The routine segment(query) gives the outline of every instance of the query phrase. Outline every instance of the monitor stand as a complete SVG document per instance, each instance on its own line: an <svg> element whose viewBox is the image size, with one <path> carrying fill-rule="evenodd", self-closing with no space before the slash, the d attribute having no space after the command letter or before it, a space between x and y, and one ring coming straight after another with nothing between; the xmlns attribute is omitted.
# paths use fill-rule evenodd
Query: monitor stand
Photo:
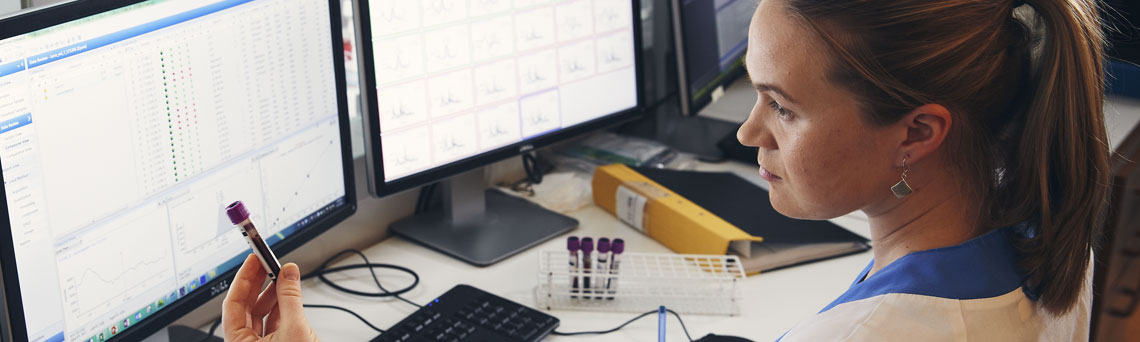
<svg viewBox="0 0 1140 342"><path fill-rule="evenodd" d="M448 178L443 185L443 206L395 222L390 227L392 232L414 242L421 244L476 266L487 266L578 227L578 220L543 208L524 199L511 196L484 186L483 168Z"/></svg>

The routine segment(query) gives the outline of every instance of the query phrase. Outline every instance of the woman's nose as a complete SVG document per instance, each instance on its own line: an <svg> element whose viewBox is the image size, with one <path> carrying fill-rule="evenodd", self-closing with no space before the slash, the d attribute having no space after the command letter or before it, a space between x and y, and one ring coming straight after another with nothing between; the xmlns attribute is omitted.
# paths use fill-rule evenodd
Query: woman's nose
<svg viewBox="0 0 1140 342"><path fill-rule="evenodd" d="M755 110L749 117L739 128L737 134L738 141L743 145L751 147L758 147L762 149L773 150L777 148L774 138L769 129L764 121L760 119Z"/></svg>

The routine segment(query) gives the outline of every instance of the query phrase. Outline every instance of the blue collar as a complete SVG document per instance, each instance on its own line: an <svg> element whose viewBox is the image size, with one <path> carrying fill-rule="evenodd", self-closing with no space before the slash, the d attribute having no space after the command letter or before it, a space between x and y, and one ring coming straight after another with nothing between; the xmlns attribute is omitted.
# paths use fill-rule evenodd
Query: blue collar
<svg viewBox="0 0 1140 342"><path fill-rule="evenodd" d="M869 279L867 275L873 265L873 261L862 271L847 291L819 312L825 312L840 304L892 293L911 294L963 300L996 297L1010 292L1022 286L1024 276L1018 265L1018 255L1011 242L1012 236L1019 233L1014 226L992 231L958 245L916 252L906 255L884 267Z"/></svg>

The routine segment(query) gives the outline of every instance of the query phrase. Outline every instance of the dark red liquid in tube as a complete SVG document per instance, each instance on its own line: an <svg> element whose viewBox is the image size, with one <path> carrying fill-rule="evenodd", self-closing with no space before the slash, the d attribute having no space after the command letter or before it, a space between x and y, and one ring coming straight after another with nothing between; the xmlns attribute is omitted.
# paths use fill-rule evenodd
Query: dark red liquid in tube
<svg viewBox="0 0 1140 342"><path fill-rule="evenodd" d="M261 236L250 219L250 214L241 201L237 201L226 207L226 212L232 223L239 228L249 244L254 253L258 258L271 280L276 281L277 277L281 270L281 266L278 260L263 238Z"/></svg>

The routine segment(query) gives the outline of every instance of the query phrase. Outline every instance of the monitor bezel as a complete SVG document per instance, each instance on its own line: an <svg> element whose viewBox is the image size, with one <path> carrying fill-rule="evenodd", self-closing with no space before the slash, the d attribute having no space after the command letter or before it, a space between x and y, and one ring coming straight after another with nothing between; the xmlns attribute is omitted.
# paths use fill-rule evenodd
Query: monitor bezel
<svg viewBox="0 0 1140 342"><path fill-rule="evenodd" d="M372 51L372 39L369 6L369 0L354 1L354 14L357 37L357 53L361 83L362 114L365 132L365 141L368 188L373 197L383 197L416 187L439 181L461 173L534 150L571 137L633 119L645 114L645 94L643 81L642 32L640 16L640 0L630 0L633 11L631 16L633 33L636 103L634 107L538 136L526 139L442 165L423 170L391 181L385 181L380 132L374 61Z"/></svg>
<svg viewBox="0 0 1140 342"><path fill-rule="evenodd" d="M329 45L333 54L343 174L345 187L344 204L318 219L305 229L297 231L273 246L274 252L283 256L352 215L357 208L346 86L343 38L341 32L340 0L329 0L331 40ZM77 0L34 10L23 11L0 19L0 40L5 39L82 18L143 2L145 0ZM158 310L152 316L109 338L108 341L141 340L158 331L217 296L225 294L237 270L236 268L220 273L218 277L208 282L199 291L194 291ZM28 337L15 257L10 217L5 215L0 226L0 272L3 278L3 294L8 340L27 341ZM8 213L5 185L0 181L0 212ZM4 177L0 171L0 180Z"/></svg>
<svg viewBox="0 0 1140 342"><path fill-rule="evenodd" d="M682 8L682 0L670 0L672 17L671 23L674 40L674 49L677 72L677 86L680 109L682 116L697 116L700 111L713 102L711 94L694 99L689 87L689 80L691 76L685 63L687 59L685 48L684 29L684 12ZM722 82L711 82L706 86L722 86L726 87L734 82L741 76L747 73L743 64L720 74L724 77ZM742 52L741 57L745 56Z"/></svg>

